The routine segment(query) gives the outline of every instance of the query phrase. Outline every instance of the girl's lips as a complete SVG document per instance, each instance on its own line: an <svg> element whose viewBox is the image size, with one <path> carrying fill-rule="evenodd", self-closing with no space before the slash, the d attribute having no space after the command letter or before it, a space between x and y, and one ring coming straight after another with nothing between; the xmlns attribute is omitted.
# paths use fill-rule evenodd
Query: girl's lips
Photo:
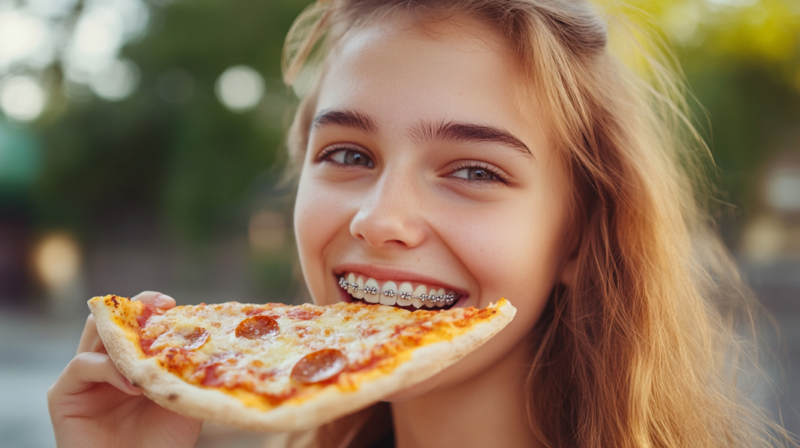
<svg viewBox="0 0 800 448"><path fill-rule="evenodd" d="M371 277L379 281L393 281L399 284L402 282L419 283L452 291L461 297L462 301L470 296L467 291L450 284L444 283L437 279L432 277L393 267L389 267L361 264L344 264L335 267L333 273L337 281L343 274L351 272L361 274L367 277Z"/></svg>

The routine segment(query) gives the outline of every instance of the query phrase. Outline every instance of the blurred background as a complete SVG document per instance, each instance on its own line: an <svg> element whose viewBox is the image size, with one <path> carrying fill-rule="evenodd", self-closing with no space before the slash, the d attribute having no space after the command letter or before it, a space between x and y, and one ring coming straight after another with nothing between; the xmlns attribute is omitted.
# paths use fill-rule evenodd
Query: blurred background
<svg viewBox="0 0 800 448"><path fill-rule="evenodd" d="M298 96L280 82L280 60L283 38L307 0L0 0L0 445L10 447L54 447L44 392L74 353L87 311L85 301L91 296L111 293L129 296L146 289L166 292L183 304L224 301L297 303L306 300L291 231L292 189L280 181L285 162L284 133ZM696 123L711 149L717 165L712 177L718 188L713 209L717 227L754 290L777 321L781 337L769 341L784 368L769 367L775 385L764 388L763 404L774 411L779 403L786 428L800 433L800 218L800 0L638 0L631 19L655 28L674 49L690 86ZM257 446L263 437L219 427L206 428L199 446Z"/></svg>

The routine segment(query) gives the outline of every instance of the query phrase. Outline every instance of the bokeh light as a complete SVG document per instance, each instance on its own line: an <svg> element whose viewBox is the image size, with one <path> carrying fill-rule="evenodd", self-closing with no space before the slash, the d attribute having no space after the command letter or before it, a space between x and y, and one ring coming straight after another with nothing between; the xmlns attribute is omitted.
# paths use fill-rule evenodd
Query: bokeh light
<svg viewBox="0 0 800 448"><path fill-rule="evenodd" d="M0 69L8 67L25 61L30 65L41 67L51 62L54 56L54 49L49 29L46 22L40 18L24 11L10 10L0 11Z"/></svg>
<svg viewBox="0 0 800 448"><path fill-rule="evenodd" d="M127 60L114 60L101 69L94 73L89 80L89 85L95 94L104 99L111 101L115 101L123 99L129 96L136 90L139 80L139 70L135 63Z"/></svg>
<svg viewBox="0 0 800 448"><path fill-rule="evenodd" d="M17 75L0 81L0 107L7 116L15 120L25 122L34 120L41 114L44 108L46 99L45 91L36 78L26 75Z"/></svg>
<svg viewBox="0 0 800 448"><path fill-rule="evenodd" d="M777 211L787 213L800 213L800 167L780 167L773 171L767 180L766 187L766 199L768 204Z"/></svg>
<svg viewBox="0 0 800 448"><path fill-rule="evenodd" d="M215 91L219 100L230 110L236 112L241 112L253 109L262 99L264 92L264 80L258 72L247 66L239 65L231 67L224 71L217 81L215 87Z"/></svg>
<svg viewBox="0 0 800 448"><path fill-rule="evenodd" d="M253 215L250 220L248 228L249 241L252 248L257 251L272 251L281 248L286 240L286 230L283 216L280 213L268 211L262 211Z"/></svg>
<svg viewBox="0 0 800 448"><path fill-rule="evenodd" d="M68 81L85 84L95 84L97 77L103 78L103 72L125 70L130 74L131 72L118 63L118 55L122 46L141 35L146 29L149 22L148 8L140 0L85 1L83 9L77 20L63 53L62 60L65 75ZM118 84L116 89L106 82L102 88L92 88L100 97L114 101L120 98L119 93L107 95L97 92L121 92L123 83Z"/></svg>
<svg viewBox="0 0 800 448"><path fill-rule="evenodd" d="M773 217L767 216L762 216L750 222L742 234L741 253L748 260L762 263L774 261L781 253L785 245L785 233L781 221Z"/></svg>
<svg viewBox="0 0 800 448"><path fill-rule="evenodd" d="M34 252L34 264L37 275L47 289L51 291L63 290L74 283L79 273L81 265L81 258L79 245L73 237L65 233L54 233L44 237L37 246Z"/></svg>

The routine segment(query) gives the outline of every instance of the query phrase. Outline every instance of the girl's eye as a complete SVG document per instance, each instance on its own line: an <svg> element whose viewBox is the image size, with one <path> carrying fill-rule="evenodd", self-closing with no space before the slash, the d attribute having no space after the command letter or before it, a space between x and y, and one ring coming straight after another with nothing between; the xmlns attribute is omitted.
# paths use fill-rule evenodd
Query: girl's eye
<svg viewBox="0 0 800 448"><path fill-rule="evenodd" d="M369 168L373 168L373 162L367 155L360 151L350 148L334 148L324 151L319 160L325 160L348 166L363 166Z"/></svg>
<svg viewBox="0 0 800 448"><path fill-rule="evenodd" d="M497 172L488 167L481 165L472 166L472 165L456 167L455 170L448 177L458 178L476 182L505 182L505 179Z"/></svg>

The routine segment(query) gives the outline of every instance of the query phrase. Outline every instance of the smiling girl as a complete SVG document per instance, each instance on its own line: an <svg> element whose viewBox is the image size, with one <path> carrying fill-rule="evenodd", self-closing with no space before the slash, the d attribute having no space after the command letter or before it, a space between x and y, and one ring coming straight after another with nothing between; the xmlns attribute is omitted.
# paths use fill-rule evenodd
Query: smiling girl
<svg viewBox="0 0 800 448"><path fill-rule="evenodd" d="M462 361L426 381L387 399L385 403L306 434L288 435L281 443L292 446L503 447L696 447L765 446L770 440L766 418L749 408L737 390L735 332L721 312L744 300L720 292L738 289L735 272L696 201L691 150L678 136L692 133L669 94L642 81L608 53L606 27L588 3L574 0L321 0L298 19L287 40L286 79L291 86L301 73L314 73L289 133L290 154L300 172L294 224L304 276L316 304L361 300L414 308L449 306L442 301L366 296L358 289L342 290L339 282L422 295L454 295L454 306L483 307L503 296L517 307L517 316L506 329ZM48 395L58 446L192 446L201 425L157 407L129 385L109 362L90 317L77 354ZM142 293L138 298L168 309L175 301L157 293ZM655 86L677 86L661 66L652 66Z"/></svg>

